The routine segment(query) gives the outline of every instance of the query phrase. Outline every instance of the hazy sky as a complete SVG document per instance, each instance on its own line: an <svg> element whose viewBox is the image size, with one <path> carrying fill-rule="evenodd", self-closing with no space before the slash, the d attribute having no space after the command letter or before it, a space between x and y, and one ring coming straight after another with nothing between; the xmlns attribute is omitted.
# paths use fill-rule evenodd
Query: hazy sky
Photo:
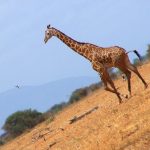
<svg viewBox="0 0 150 150"><path fill-rule="evenodd" d="M45 0L41 1L29 0L1 0L0 3L0 74L0 92L1 92L10 88L17 84L24 85L31 85L42 84L51 81L74 76L97 76L96 72L92 70L91 64L86 59L75 53L56 38L53 38L45 45L43 41L44 37L44 32L48 23L50 24L78 41L89 42L106 47L114 45L118 45L128 50L138 49L141 54L145 54L148 42L150 44L150 1L146 0L77 0L73 1L67 0ZM130 58L134 58L135 54L130 54Z"/></svg>

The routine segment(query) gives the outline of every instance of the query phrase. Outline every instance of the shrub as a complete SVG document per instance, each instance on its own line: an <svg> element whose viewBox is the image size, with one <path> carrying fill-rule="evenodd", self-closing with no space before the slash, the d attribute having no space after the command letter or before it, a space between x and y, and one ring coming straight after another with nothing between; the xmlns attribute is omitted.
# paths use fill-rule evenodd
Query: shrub
<svg viewBox="0 0 150 150"><path fill-rule="evenodd" d="M98 82L100 83L91 84L90 86L78 89L77 89L71 94L68 104L71 104L80 100L86 96L90 94L88 93L90 93L98 89L102 86L102 82Z"/></svg>
<svg viewBox="0 0 150 150"><path fill-rule="evenodd" d="M59 104L56 104L49 109L45 114L45 115L49 116L54 115L60 111L65 107L67 106L67 103L63 102Z"/></svg>
<svg viewBox="0 0 150 150"><path fill-rule="evenodd" d="M15 137L19 135L24 132L24 131L33 127L39 123L43 121L44 121L44 117L43 117L42 113L39 112L35 110L27 109L29 110L19 111L18 111L14 113L7 118L5 123L3 127L3 128L10 136Z"/></svg>
<svg viewBox="0 0 150 150"><path fill-rule="evenodd" d="M150 57L150 44L148 44L147 54L146 55L149 60Z"/></svg>
<svg viewBox="0 0 150 150"><path fill-rule="evenodd" d="M72 93L72 94L69 100L69 103L73 103L78 101L82 98L88 95L88 91L87 88L81 88L76 90Z"/></svg>
<svg viewBox="0 0 150 150"><path fill-rule="evenodd" d="M89 92L92 92L98 89L102 86L102 82L98 83L91 84L88 88L89 88Z"/></svg>
<svg viewBox="0 0 150 150"><path fill-rule="evenodd" d="M0 141L0 146L4 145L4 142L1 138Z"/></svg>
<svg viewBox="0 0 150 150"><path fill-rule="evenodd" d="M46 125L47 125L53 121L54 121L55 117L55 115L53 114L45 113L46 115L46 122L45 120Z"/></svg>

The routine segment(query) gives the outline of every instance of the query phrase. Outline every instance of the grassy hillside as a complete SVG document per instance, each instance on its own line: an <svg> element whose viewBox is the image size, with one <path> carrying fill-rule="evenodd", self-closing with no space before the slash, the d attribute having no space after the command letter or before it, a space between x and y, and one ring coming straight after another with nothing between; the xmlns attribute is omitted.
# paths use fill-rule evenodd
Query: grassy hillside
<svg viewBox="0 0 150 150"><path fill-rule="evenodd" d="M150 150L150 87L145 90L143 85L139 79L132 73L132 96L128 99L124 99L124 101L120 106L117 98L115 95L105 91L102 89L98 90L92 94L75 104L71 105L58 114L52 123L48 120L42 123L37 126L32 130L27 132L19 137L8 143L0 148L0 150L47 150L51 149L58 150ZM150 83L150 63L148 63L139 68L139 70L147 82ZM127 83L121 79L117 79L115 83L121 93L126 94L127 92ZM81 116L75 123L69 124L69 120L75 116ZM99 108L91 112L86 115L81 115L96 106Z"/></svg>

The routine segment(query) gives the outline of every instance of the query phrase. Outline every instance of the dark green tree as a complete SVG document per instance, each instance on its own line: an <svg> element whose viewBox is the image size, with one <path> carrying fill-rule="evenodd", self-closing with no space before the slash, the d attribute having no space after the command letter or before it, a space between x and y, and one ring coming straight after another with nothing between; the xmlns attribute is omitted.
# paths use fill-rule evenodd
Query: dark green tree
<svg viewBox="0 0 150 150"><path fill-rule="evenodd" d="M63 102L59 104L56 104L49 109L51 110L48 110L50 113L55 114L60 111L65 107L66 107L67 104L64 102Z"/></svg>
<svg viewBox="0 0 150 150"><path fill-rule="evenodd" d="M74 91L71 96L69 100L69 103L73 103L80 100L82 98L88 95L88 89L86 86L85 88L81 88Z"/></svg>
<svg viewBox="0 0 150 150"><path fill-rule="evenodd" d="M148 60L150 57L150 44L148 44L147 55L146 53Z"/></svg>
<svg viewBox="0 0 150 150"><path fill-rule="evenodd" d="M0 140L0 146L5 144L4 143L4 142L1 138Z"/></svg>
<svg viewBox="0 0 150 150"><path fill-rule="evenodd" d="M10 136L15 137L21 134L22 133L26 130L31 128L38 124L40 122L44 121L44 117L43 117L42 113L39 112L35 110L28 109L23 111L18 111L14 113L7 118L5 123L3 127L3 128Z"/></svg>

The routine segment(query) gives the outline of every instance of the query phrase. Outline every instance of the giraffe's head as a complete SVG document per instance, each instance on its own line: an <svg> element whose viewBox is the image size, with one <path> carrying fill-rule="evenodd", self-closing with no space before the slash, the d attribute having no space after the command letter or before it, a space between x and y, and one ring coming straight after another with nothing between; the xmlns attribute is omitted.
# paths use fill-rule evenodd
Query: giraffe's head
<svg viewBox="0 0 150 150"><path fill-rule="evenodd" d="M46 29L45 34L44 42L47 43L47 42L54 34L54 29L52 27L51 28L49 24L47 27L47 31Z"/></svg>

